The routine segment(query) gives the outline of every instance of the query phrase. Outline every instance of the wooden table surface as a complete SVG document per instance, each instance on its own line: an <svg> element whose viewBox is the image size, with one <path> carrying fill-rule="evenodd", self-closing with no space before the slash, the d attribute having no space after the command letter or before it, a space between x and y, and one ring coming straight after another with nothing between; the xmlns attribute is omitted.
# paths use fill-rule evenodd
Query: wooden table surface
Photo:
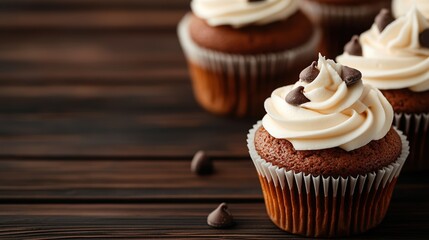
<svg viewBox="0 0 429 240"><path fill-rule="evenodd" d="M201 110L194 100L184 58L177 39L175 29L177 23L189 8L189 1L183 0L37 0L1 0L0 8L0 239L142 238L165 238L178 239L203 238L260 239L297 238L278 229L271 223L266 214L256 172L247 154L246 133L256 120L235 120L213 116ZM356 238L415 239L427 239L429 228L429 181L426 174L407 173L400 176L386 220L377 228ZM218 230L206 226L206 215L221 202L228 202L237 223L232 229ZM197 177L189 171L192 155L199 150L205 150L214 161L216 172L211 176Z"/></svg>

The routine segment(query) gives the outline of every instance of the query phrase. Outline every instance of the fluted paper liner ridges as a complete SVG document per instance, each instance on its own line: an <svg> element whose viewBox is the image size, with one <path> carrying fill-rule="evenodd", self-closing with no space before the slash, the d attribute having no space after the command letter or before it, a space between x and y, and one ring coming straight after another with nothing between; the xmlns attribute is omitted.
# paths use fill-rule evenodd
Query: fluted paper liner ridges
<svg viewBox="0 0 429 240"><path fill-rule="evenodd" d="M351 176L346 178L340 177L336 178L319 176L307 175L275 166L261 158L256 151L254 144L255 131L263 124L259 121L249 132L247 140L250 155L257 170L262 188L268 214L273 222L280 228L291 233L315 237L331 237L346 236L351 234L364 232L380 223L387 212L394 186L409 153L409 146L406 137L398 130L402 143L402 152L399 158L393 163L377 171L355 177Z"/></svg>
<svg viewBox="0 0 429 240"><path fill-rule="evenodd" d="M404 113L395 113L394 124L398 129L404 132L407 137L410 144L410 154L408 158L407 163L404 167L404 171L418 171L429 170L429 150L428 152L429 144L429 113L412 114Z"/></svg>

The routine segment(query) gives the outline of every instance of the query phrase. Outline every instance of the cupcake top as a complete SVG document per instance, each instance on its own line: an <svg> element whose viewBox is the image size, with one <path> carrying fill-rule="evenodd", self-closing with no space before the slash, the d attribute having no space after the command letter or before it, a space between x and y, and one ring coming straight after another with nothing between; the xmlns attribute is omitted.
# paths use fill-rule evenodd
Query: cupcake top
<svg viewBox="0 0 429 240"><path fill-rule="evenodd" d="M294 14L298 9L298 2L295 0L192 0L191 5L192 10L195 15L205 20L211 26L229 25L233 27L238 28L249 25L262 25L267 24L284 19Z"/></svg>
<svg viewBox="0 0 429 240"><path fill-rule="evenodd" d="M406 15L395 20L391 16L389 11L384 9L380 12L370 30L363 33L359 38L355 37L346 45L344 53L336 58L339 63L358 68L363 74L363 81L376 87L383 90L394 89L403 89L407 88L415 92L420 92L429 90L429 23L417 8L413 7Z"/></svg>
<svg viewBox="0 0 429 240"><path fill-rule="evenodd" d="M295 84L276 89L265 102L265 109L267 113L262 120L263 126L269 134L275 138L288 140L296 150L318 150L338 147L350 151L361 147L374 140L378 140L384 137L390 129L393 118L393 109L380 91L373 87L362 84L361 74L358 70L337 64L332 60L327 60L319 55L319 60L301 72L299 81Z"/></svg>
<svg viewBox="0 0 429 240"><path fill-rule="evenodd" d="M393 0L392 5L392 9L395 17L397 18L406 14L414 4L416 6L426 18L429 18L429 1L427 0Z"/></svg>

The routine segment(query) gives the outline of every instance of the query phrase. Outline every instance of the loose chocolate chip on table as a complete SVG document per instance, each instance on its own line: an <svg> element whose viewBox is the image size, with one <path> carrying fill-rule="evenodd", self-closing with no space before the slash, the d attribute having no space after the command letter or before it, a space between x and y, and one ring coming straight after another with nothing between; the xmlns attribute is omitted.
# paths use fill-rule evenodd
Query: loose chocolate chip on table
<svg viewBox="0 0 429 240"><path fill-rule="evenodd" d="M290 105L298 106L302 104L310 101L303 93L304 87L302 86L300 86L290 91L287 95L285 99L287 103L292 104Z"/></svg>
<svg viewBox="0 0 429 240"><path fill-rule="evenodd" d="M361 72L353 68L348 67L346 66L342 66L341 76L342 80L346 83L347 86L350 86L361 80L362 76Z"/></svg>
<svg viewBox="0 0 429 240"><path fill-rule="evenodd" d="M226 203L221 203L217 208L208 215L207 220L207 224L212 227L215 228L226 228L230 227L235 224L234 223L232 214L230 212Z"/></svg>
<svg viewBox="0 0 429 240"><path fill-rule="evenodd" d="M425 29L424 31L419 34L419 41L421 46L427 48L429 48L429 29Z"/></svg>
<svg viewBox="0 0 429 240"><path fill-rule="evenodd" d="M391 14L391 12L387 9L382 9L376 17L375 19L375 23L377 26L380 32L381 33L385 28L388 25L392 22L394 21L394 19Z"/></svg>
<svg viewBox="0 0 429 240"><path fill-rule="evenodd" d="M316 61L313 61L312 64L300 72L299 77L302 81L310 83L317 77L320 71L317 69L317 65Z"/></svg>
<svg viewBox="0 0 429 240"><path fill-rule="evenodd" d="M191 171L198 175L205 175L213 173L213 169L214 169L212 161L208 158L204 151L198 151L194 156L191 163Z"/></svg>
<svg viewBox="0 0 429 240"><path fill-rule="evenodd" d="M354 35L350 41L346 44L344 48L344 52L349 53L347 54L358 56L362 56L362 49L361 45L359 41L359 37L356 35Z"/></svg>

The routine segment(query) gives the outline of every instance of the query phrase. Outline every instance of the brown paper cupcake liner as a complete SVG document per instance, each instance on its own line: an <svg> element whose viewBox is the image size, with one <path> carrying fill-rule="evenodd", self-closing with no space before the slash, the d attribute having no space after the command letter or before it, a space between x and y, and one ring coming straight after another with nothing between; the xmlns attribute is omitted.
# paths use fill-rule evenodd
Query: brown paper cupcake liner
<svg viewBox="0 0 429 240"><path fill-rule="evenodd" d="M320 37L320 31L315 31L311 39L300 47L282 52L276 53L249 55L228 54L203 48L194 43L189 33L189 26L190 16L188 13L181 21L178 26L178 34L181 45L187 58L193 85L194 94L198 102L207 110L216 114L242 116L255 116L262 115L263 111L263 103L273 90L280 86L285 85L288 79L291 83L297 80L299 71L309 63L316 57L316 50Z"/></svg>
<svg viewBox="0 0 429 240"><path fill-rule="evenodd" d="M406 134L410 143L410 154L408 158L407 163L404 167L404 171L420 171L429 170L429 130L428 132L429 124L429 113L412 114L402 113L395 113L394 124L395 126Z"/></svg>
<svg viewBox="0 0 429 240"><path fill-rule="evenodd" d="M375 17L382 8L390 8L390 2L388 0L350 6L320 3L316 1L308 0L300 0L300 4L301 8L308 16L312 20L314 24L320 27L322 31L322 39L319 46L319 51L323 54L332 59L341 54L343 50L344 45L350 40L353 35L358 35L370 28L370 27L373 22Z"/></svg>
<svg viewBox="0 0 429 240"><path fill-rule="evenodd" d="M387 211L395 184L409 152L409 146L405 136L398 130L402 143L402 152L400 157L393 163L377 171L362 175L336 178L332 177L315 176L310 174L307 175L275 166L261 158L254 147L254 136L257 129L262 125L259 121L249 132L247 141L250 155L258 173L269 217L279 228L292 233L312 237L338 237L365 232L379 224L383 219Z"/></svg>

